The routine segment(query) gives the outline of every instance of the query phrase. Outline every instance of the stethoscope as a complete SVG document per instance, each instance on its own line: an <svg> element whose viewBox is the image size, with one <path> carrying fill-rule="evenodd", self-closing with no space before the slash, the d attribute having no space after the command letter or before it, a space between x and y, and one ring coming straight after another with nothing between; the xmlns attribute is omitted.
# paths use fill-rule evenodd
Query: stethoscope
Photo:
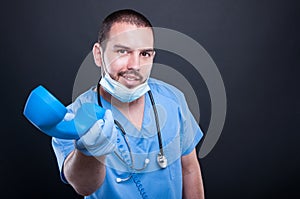
<svg viewBox="0 0 300 199"><path fill-rule="evenodd" d="M167 159L164 153L162 142L161 134L157 111L153 96L151 90L149 90L148 93L150 99L154 114L155 118L159 147L159 152L157 156L157 162L159 166L163 169L167 167L168 163L167 164ZM134 165L134 160L128 140L124 129L120 123L116 120L114 120L114 122L118 127L121 131L129 151L132 164L131 164L130 168L135 171L140 171L145 170L149 163L150 163L150 159L146 158L144 162L144 166L141 168L135 168ZM97 85L97 97L98 105L102 107L102 105L100 97L100 79ZM118 183L123 182L128 180L132 177L131 173L128 177L124 178L116 178L116 182ZM116 156L125 164L127 165L125 161L120 157L117 152L115 152Z"/></svg>

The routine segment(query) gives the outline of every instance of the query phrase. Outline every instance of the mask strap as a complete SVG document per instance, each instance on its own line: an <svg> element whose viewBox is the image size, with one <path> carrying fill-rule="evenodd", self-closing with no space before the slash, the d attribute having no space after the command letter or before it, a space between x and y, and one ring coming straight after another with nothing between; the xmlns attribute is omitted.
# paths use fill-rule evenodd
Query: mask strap
<svg viewBox="0 0 300 199"><path fill-rule="evenodd" d="M104 60L104 52L101 46L100 46L101 60L101 65L102 63L101 70L101 74L104 78L105 73L107 73L109 75L108 71L106 67L107 67Z"/></svg>
<svg viewBox="0 0 300 199"><path fill-rule="evenodd" d="M102 106L102 105L100 97L100 87L101 75L100 78L97 84L97 98L98 104L101 108Z"/></svg>
<svg viewBox="0 0 300 199"><path fill-rule="evenodd" d="M99 47L100 49L101 59L102 65L100 71L101 69L101 74L99 80L97 84L97 98L98 104L100 107L104 107L102 105L100 95L101 97L100 92L100 82L102 78L102 76L104 76L106 72L107 74L106 68L106 64L104 62L104 53L101 46Z"/></svg>

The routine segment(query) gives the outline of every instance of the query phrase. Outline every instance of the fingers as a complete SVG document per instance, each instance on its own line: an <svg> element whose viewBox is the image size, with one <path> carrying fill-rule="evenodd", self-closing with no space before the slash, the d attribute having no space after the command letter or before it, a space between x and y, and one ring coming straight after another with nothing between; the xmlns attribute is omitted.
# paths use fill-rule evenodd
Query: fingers
<svg viewBox="0 0 300 199"><path fill-rule="evenodd" d="M102 126L104 126L104 122L103 119L99 119L101 120L97 120L93 126L88 130L88 132L81 137L80 140L84 141L84 144L88 146L91 146L96 144L97 142L97 140L99 136L102 132Z"/></svg>
<svg viewBox="0 0 300 199"><path fill-rule="evenodd" d="M103 120L104 119L105 120L109 120L114 121L113 116L111 110L107 109L105 112Z"/></svg>
<svg viewBox="0 0 300 199"><path fill-rule="evenodd" d="M76 114L72 113L68 112L68 114L67 112L64 118L65 121L69 121L73 119L74 119L75 115Z"/></svg>
<svg viewBox="0 0 300 199"><path fill-rule="evenodd" d="M117 130L114 124L114 121L112 113L110 110L106 110L105 114L103 118L96 121L92 127L76 142L76 148L78 149L85 154L89 156L93 155L94 156L99 156L107 154L113 152L115 147L117 136Z"/></svg>
<svg viewBox="0 0 300 199"><path fill-rule="evenodd" d="M112 114L113 113L109 110L106 110L103 120L104 120L103 131L104 136L109 137L107 138L111 138L112 137L114 132L113 131L114 127L115 128L114 120Z"/></svg>

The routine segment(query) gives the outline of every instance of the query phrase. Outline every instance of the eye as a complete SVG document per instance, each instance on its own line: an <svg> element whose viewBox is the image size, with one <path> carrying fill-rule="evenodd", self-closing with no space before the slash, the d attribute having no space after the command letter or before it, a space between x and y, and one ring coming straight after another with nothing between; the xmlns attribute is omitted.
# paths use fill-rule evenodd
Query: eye
<svg viewBox="0 0 300 199"><path fill-rule="evenodd" d="M128 52L128 51L124 49L120 49L116 51L120 54L127 54Z"/></svg>
<svg viewBox="0 0 300 199"><path fill-rule="evenodd" d="M149 52L145 51L140 53L142 55L140 56L147 57L151 57L151 54Z"/></svg>

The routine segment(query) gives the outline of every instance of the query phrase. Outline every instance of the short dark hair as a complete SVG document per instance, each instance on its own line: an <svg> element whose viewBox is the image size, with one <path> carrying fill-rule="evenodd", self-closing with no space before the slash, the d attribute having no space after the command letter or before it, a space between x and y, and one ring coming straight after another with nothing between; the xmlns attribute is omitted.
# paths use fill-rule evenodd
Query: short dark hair
<svg viewBox="0 0 300 199"><path fill-rule="evenodd" d="M136 25L138 27L151 27L152 29L152 26L150 22L145 16L138 12L130 9L122 9L124 10L119 10L112 13L105 18L102 23L98 36L98 41L101 45L103 41L107 39L109 31L114 23L128 23L134 25Z"/></svg>

